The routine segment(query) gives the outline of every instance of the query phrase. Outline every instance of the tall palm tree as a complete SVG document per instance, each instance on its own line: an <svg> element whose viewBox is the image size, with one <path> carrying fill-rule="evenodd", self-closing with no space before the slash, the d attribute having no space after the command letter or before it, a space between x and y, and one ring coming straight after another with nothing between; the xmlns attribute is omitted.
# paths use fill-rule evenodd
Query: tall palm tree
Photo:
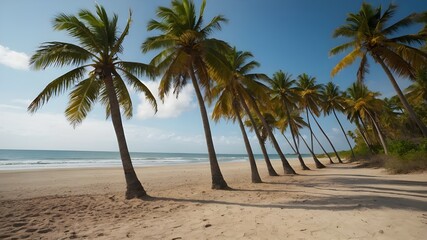
<svg viewBox="0 0 427 240"><path fill-rule="evenodd" d="M251 93L250 86L252 82L257 75L248 72L259 65L257 62L253 61L248 62L249 58L253 57L251 53L238 51L235 48L230 50L230 54L227 54L228 66L231 73L227 79L218 79L216 86L212 89L212 96L218 96L218 99L213 110L212 117L215 121L217 121L224 116L230 119L237 120L242 133L250 164L252 180L253 183L262 183L261 179L259 175L252 149L248 138L245 129L242 119L242 105L247 114L251 114L246 104L245 100Z"/></svg>
<svg viewBox="0 0 427 240"><path fill-rule="evenodd" d="M294 109L294 110L285 116L280 116L281 115L286 115L282 112L284 111L279 111L279 120L276 123L277 127L281 132L283 136L288 143L291 148L297 156L301 166L302 170L310 170L306 165L304 161L300 152L299 143L299 130L305 126L307 126L307 125L303 120L298 111ZM288 139L285 134L286 129L290 128L291 135L293 140L293 146L291 143Z"/></svg>
<svg viewBox="0 0 427 240"><path fill-rule="evenodd" d="M292 76L280 70L274 74L270 81L271 89L270 95L272 100L278 102L278 107L284 114L290 127L291 134L295 148L296 153L298 157L302 170L310 170L305 164L302 158L296 141L296 137L297 133L294 131L298 131L297 127L295 127L295 123L291 117L291 112L297 110L297 104L299 100L300 96L299 95L300 89L294 86L296 81L292 79Z"/></svg>
<svg viewBox="0 0 427 240"><path fill-rule="evenodd" d="M221 75L226 69L225 60L221 58L223 51L229 47L225 42L208 37L214 30L221 30L221 24L227 21L223 16L219 15L212 18L207 25L203 25L204 21L204 13L206 2L203 0L198 17L193 1L189 0L172 0L170 8L164 7L159 7L156 14L160 21L153 19L149 22L147 27L149 31L157 30L159 35L148 38L142 45L142 51L147 52L151 50L161 50L152 60L151 64L157 68L158 72L162 74L159 90L159 95L162 100L173 88L173 92L178 95L183 86L187 84L188 79L190 79L194 88L198 101L204 129L209 157L211 172L213 189L228 189L228 185L224 179L219 166L212 138L209 121L202 92L203 87L205 97L210 99L211 80L219 76L226 77Z"/></svg>
<svg viewBox="0 0 427 240"><path fill-rule="evenodd" d="M132 102L126 84L131 85L135 90L143 92L150 103L157 110L156 100L149 90L136 76L146 73L149 68L146 64L122 61L118 56L123 52L122 44L129 30L131 19L131 12L124 31L119 35L117 27L118 15L109 18L103 6L96 5L96 15L87 10L80 10L77 16L73 15L60 14L54 20L54 30L64 31L77 40L77 44L58 42L44 42L31 58L30 63L35 69L39 70L51 66L70 66L77 67L55 79L47 85L28 107L28 111L34 113L54 95L58 95L70 89L70 98L65 113L68 120L73 126L80 124L86 117L95 102L100 101L106 108L107 117L111 116L117 139L127 186L126 199L145 196L146 192L137 177L133 167L128 149L122 124L120 107L125 117L130 118L132 114ZM88 75L84 74L89 70Z"/></svg>
<svg viewBox="0 0 427 240"><path fill-rule="evenodd" d="M390 23L390 19L394 16L396 9L396 5L390 4L388 8L383 12L381 7L373 8L369 3L363 3L358 13L350 13L346 20L346 24L337 28L334 32L333 37L343 37L350 38L349 42L340 45L334 48L330 51L330 55L335 55L351 48L351 52L344 57L333 69L331 73L332 76L336 75L342 69L350 65L359 57L361 60L357 74L359 81L362 81L368 69L368 54L380 65L387 75L401 102L411 118L418 126L424 137L427 137L427 128L424 123L420 121L398 85L391 71L402 77L415 78L415 70L427 65L427 53L413 46L416 44L421 44L427 40L427 32L422 31L418 34L407 34L396 37L396 32L417 22L417 14L412 14L392 24Z"/></svg>
<svg viewBox="0 0 427 240"><path fill-rule="evenodd" d="M287 160L280 147L275 136L274 136L272 128L263 115L260 109L259 104L262 102L258 101L258 102L253 99L249 99L250 101L249 100L250 105L258 118L259 119L260 119L264 127L268 134L270 140L279 156L280 159L282 163L282 166L284 170L285 174L297 174ZM268 107L264 106L262 107L266 108Z"/></svg>
<svg viewBox="0 0 427 240"><path fill-rule="evenodd" d="M309 130L310 130L311 142L311 148L314 152L313 145L313 137L314 133L311 127L309 114L313 110L317 116L320 114L318 104L320 101L319 97L319 92L321 85L315 83L315 78L308 75L304 73L297 77L298 81L297 82L297 86L300 90L300 100L299 104L301 109L305 110L306 114L306 118ZM321 162L314 158L315 163L317 168L323 168L325 167Z"/></svg>
<svg viewBox="0 0 427 240"><path fill-rule="evenodd" d="M267 131L260 120L252 115L252 112L246 115L248 116L249 120L246 120L245 123L246 126L249 127L250 131L254 131L257 137L262 152L265 160L268 172L270 176L279 176L273 167L270 160L265 144L268 137L268 133Z"/></svg>
<svg viewBox="0 0 427 240"><path fill-rule="evenodd" d="M354 116L361 120L362 124L364 124L364 119L369 119L373 126L376 132L382 146L385 154L388 154L388 151L386 142L385 137L378 122L377 117L378 113L382 111L383 107L383 102L377 98L380 94L377 92L373 92L368 89L365 85L358 83L353 83L347 90L348 98L345 100L349 110L349 119L354 118Z"/></svg>
<svg viewBox="0 0 427 240"><path fill-rule="evenodd" d="M321 96L322 102L321 106L325 115L329 115L332 112L335 117L350 148L352 155L353 158L355 158L355 154L343 127L340 121L337 116L336 111L343 112L345 111L345 102L341 92L338 86L331 82L328 82L325 86L321 91ZM339 159L340 163L342 163L341 159Z"/></svg>

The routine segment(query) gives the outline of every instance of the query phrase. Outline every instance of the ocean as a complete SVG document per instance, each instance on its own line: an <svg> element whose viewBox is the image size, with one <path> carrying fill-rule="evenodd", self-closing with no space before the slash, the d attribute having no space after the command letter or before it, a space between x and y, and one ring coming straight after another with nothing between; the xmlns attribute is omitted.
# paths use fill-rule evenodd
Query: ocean
<svg viewBox="0 0 427 240"><path fill-rule="evenodd" d="M80 151L46 150L14 150L0 149L0 170L42 169L51 168L67 168L102 167L121 167L121 162L119 152L95 151ZM208 154L186 153L158 153L130 152L134 166L159 166L166 165L187 164L208 163ZM219 162L234 162L247 161L248 157L244 154L217 154L217 158ZM255 154L255 158L259 161L264 161L262 154ZM296 156L291 154L285 156L290 160L294 160ZM279 159L278 155L270 155L271 160L275 160ZM304 158L309 155L303 155Z"/></svg>

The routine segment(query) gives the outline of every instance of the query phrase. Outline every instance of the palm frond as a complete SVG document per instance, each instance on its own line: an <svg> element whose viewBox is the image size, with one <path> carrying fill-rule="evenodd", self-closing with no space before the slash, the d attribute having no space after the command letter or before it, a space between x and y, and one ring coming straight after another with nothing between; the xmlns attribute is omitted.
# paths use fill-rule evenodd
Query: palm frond
<svg viewBox="0 0 427 240"><path fill-rule="evenodd" d="M414 13L398 21L390 26L386 28L381 31L384 35L390 35L395 33L399 30L404 27L407 27L415 23L415 17L418 16ZM384 19L383 22L387 22L388 19Z"/></svg>
<svg viewBox="0 0 427 240"><path fill-rule="evenodd" d="M357 58L357 57L361 56L361 52L359 48L355 48L354 50L347 55L335 66L331 72L331 76L333 77L340 71L344 68L352 64Z"/></svg>
<svg viewBox="0 0 427 240"><path fill-rule="evenodd" d="M112 54L121 53L123 52L122 42L123 44L124 39L128 34L130 27L130 25L132 21L132 12L129 8L129 15L127 23L124 30L123 31L118 39L116 40L114 45L112 49L111 50Z"/></svg>
<svg viewBox="0 0 427 240"><path fill-rule="evenodd" d="M116 73L115 71L113 80L114 84L114 88L116 93L120 108L122 109L122 114L128 119L130 119L133 115L133 106L131 98L129 92L125 83L120 75Z"/></svg>
<svg viewBox="0 0 427 240"><path fill-rule="evenodd" d="M58 67L62 67L66 65L71 65L78 66L86 62L92 58L96 58L96 56L91 53L83 48L73 44L60 42L46 42L41 45L36 52L30 59L30 65L37 69L43 69L50 66Z"/></svg>
<svg viewBox="0 0 427 240"><path fill-rule="evenodd" d="M149 51L154 50L165 48L168 48L175 45L177 41L177 38L166 35L159 35L161 36L156 36L147 38L142 44L141 46L141 50L145 53Z"/></svg>
<svg viewBox="0 0 427 240"><path fill-rule="evenodd" d="M29 106L27 110L31 113L35 112L43 105L49 101L52 96L56 96L62 93L70 88L78 81L84 77L85 69L88 66L83 66L78 68L77 68L70 71L57 78L48 84L44 89L32 102Z"/></svg>
<svg viewBox="0 0 427 240"><path fill-rule="evenodd" d="M395 52L387 48L378 48L378 53L376 57L380 58L384 61L387 66L400 76L404 77L408 77L412 79L414 78L414 70L412 66L401 56L399 55Z"/></svg>
<svg viewBox="0 0 427 240"><path fill-rule="evenodd" d="M369 65L366 52L365 54L364 52L361 58L361 60L357 73L357 81L359 82L363 82L367 73L369 73Z"/></svg>
<svg viewBox="0 0 427 240"><path fill-rule="evenodd" d="M68 33L73 37L79 40L80 43L86 48L93 52L101 52L102 48L96 37L87 26L76 17L77 16L63 14L59 14L54 20L54 30L64 30Z"/></svg>
<svg viewBox="0 0 427 240"><path fill-rule="evenodd" d="M138 62L118 61L120 62L116 62L115 65L120 68L125 70L130 73L137 76L144 76L144 75L148 76L152 78L156 75L155 69L153 66L146 64Z"/></svg>
<svg viewBox="0 0 427 240"><path fill-rule="evenodd" d="M357 43L355 42L357 41L350 41L352 42L348 42L334 48L330 50L329 55L329 56L333 56L338 54L352 47L355 47Z"/></svg>
<svg viewBox="0 0 427 240"><path fill-rule="evenodd" d="M150 103L156 112L157 112L157 104L156 100L154 96L145 84L138 79L137 77L132 74L133 73L126 70L127 69L117 68L120 70L124 73L126 79L129 85L131 85L136 91L143 92L146 98Z"/></svg>
<svg viewBox="0 0 427 240"><path fill-rule="evenodd" d="M66 116L68 121L75 127L83 121L86 117L88 113L91 109L99 94L100 84L93 76L82 81L74 87L74 89L70 92L68 105L65 111Z"/></svg>

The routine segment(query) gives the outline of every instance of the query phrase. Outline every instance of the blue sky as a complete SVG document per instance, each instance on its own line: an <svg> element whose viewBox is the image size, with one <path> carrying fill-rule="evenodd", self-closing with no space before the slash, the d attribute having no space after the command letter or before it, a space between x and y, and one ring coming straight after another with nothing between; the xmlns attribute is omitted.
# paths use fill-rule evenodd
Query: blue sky
<svg viewBox="0 0 427 240"><path fill-rule="evenodd" d="M103 5L109 13L118 13L120 26L124 27L130 8L133 13L133 21L130 32L124 44L124 53L120 58L132 61L148 62L155 53L141 54L140 44L149 36L154 34L146 31L146 24L151 18L155 18L155 11L158 6L169 6L170 0L107 1L73 0L45 0L35 1L13 0L2 0L0 12L0 149L53 149L76 150L100 150L117 151L117 146L111 122L105 120L104 110L98 103L84 122L75 128L69 125L63 114L67 101L67 93L60 97L53 98L35 114L31 115L26 112L26 107L49 82L67 70L67 68L49 68L43 71L34 71L27 67L28 59L42 42L51 41L75 41L63 32L52 31L52 19L59 13L76 14L78 10L83 8L93 10L96 3ZM328 53L331 48L345 41L345 39L332 39L333 30L344 23L347 13L358 11L363 1L355 0L351 1L335 0L316 1L312 0L271 0L267 1L245 0L208 0L205 15L206 19L222 13L229 21L221 31L215 32L212 36L226 41L240 50L251 51L261 66L257 71L271 75L280 69L295 76L305 73L316 77L319 83L334 82L344 90L354 81L357 64L345 69L332 79L329 72L344 55L329 57ZM171 95L160 108L158 114L154 116L142 97L133 93L135 112L133 119L123 121L130 151L155 152L206 152L206 148L200 114L193 91L189 85L177 100ZM222 121L215 123L211 121L211 126L217 153L244 153L245 149L238 126L230 122ZM394 92L384 73L371 60L371 70L366 80L369 87L373 90L382 92L384 96L393 96ZM334 118L322 117L320 122L339 150L347 148L345 141ZM417 0L396 0L392 2L399 6L395 19L401 18L415 11L427 11L425 1ZM155 93L158 83L141 78ZM292 152L278 132L277 137L286 152ZM353 130L353 126L347 122L344 116L339 115L346 130ZM382 4L384 8L392 1L369 0L374 5ZM257 154L260 150L254 136L250 134L252 145ZM328 150L326 142L315 126L315 131ZM399 82L403 88L409 84L406 80L400 78ZM200 1L196 1L196 5L200 7ZM270 145L269 152L274 153Z"/></svg>

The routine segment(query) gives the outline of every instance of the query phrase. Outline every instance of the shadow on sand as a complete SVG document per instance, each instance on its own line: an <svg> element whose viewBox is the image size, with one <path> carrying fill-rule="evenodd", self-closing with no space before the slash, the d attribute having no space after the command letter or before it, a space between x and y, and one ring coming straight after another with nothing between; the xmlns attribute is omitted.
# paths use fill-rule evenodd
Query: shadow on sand
<svg viewBox="0 0 427 240"><path fill-rule="evenodd" d="M159 201L172 201L182 203L211 204L216 204L247 207L266 208L289 209L323 210L336 211L342 211L360 209L378 209L385 208L407 210L427 211L427 181L414 181L378 178L378 176L358 174L329 174L325 174L311 175L311 174L299 176L309 176L306 182L302 179L296 182L265 182L261 184L267 184L284 185L284 190L256 189L232 189L231 192L272 193L283 193L285 201L281 202L266 204L262 204L215 200L185 198L163 197L151 197L144 200ZM286 193L299 193L299 199L286 201ZM296 188L303 189L301 190L294 190ZM259 187L263 185L255 185Z"/></svg>

